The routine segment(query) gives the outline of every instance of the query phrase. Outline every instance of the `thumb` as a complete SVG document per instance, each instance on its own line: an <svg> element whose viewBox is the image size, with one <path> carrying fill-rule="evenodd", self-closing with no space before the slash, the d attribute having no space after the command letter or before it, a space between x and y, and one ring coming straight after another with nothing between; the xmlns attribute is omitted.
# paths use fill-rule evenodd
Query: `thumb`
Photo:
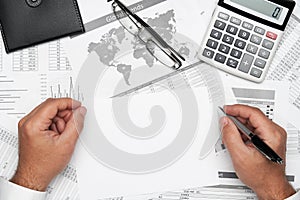
<svg viewBox="0 0 300 200"><path fill-rule="evenodd" d="M223 142L228 150L232 158L238 158L242 153L242 155L246 153L247 153L247 147L244 142L240 134L240 133L234 123L227 117L222 117L220 121L221 126L222 138Z"/></svg>
<svg viewBox="0 0 300 200"><path fill-rule="evenodd" d="M61 139L65 141L73 141L75 144L78 138L78 137L82 130L83 129L85 116L87 111L85 107L79 107L73 111L72 115L68 122L67 121L66 127L62 134L61 135Z"/></svg>

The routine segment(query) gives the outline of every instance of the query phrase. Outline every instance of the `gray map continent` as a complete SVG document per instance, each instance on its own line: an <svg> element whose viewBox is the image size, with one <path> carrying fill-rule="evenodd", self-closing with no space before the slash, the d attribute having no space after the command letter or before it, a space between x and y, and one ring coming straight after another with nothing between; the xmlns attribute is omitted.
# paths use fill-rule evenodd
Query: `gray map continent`
<svg viewBox="0 0 300 200"><path fill-rule="evenodd" d="M132 66L130 65L122 64L118 64L117 67L117 71L121 73L122 74L127 85L130 85L129 79L131 74Z"/></svg>
<svg viewBox="0 0 300 200"><path fill-rule="evenodd" d="M116 55L120 50L119 46L125 38L125 32L123 28L119 27L120 28L110 30L109 32L105 34L101 37L100 42L96 43L93 42L89 44L88 51L90 54L93 50L94 51L96 52L101 62L108 66L110 66L112 61L114 60Z"/></svg>
<svg viewBox="0 0 300 200"><path fill-rule="evenodd" d="M170 10L165 13L161 14L156 14L156 18L146 18L148 24L169 44L171 43L175 33L176 33L175 22L176 24L174 10ZM143 58L148 66L151 67L154 65L155 59L148 51L143 43L140 42L138 38L137 37L134 43L134 51L133 55L135 59Z"/></svg>
<svg viewBox="0 0 300 200"><path fill-rule="evenodd" d="M155 58L151 55L147 49L145 44L137 37L132 40L132 36L121 25L119 28L115 28L111 29L107 34L102 35L99 42L92 42L89 44L88 53L95 52L99 58L100 62L104 64L109 67L115 67L117 72L121 73L127 85L130 85L130 78L132 67L130 64L114 64L117 54L121 53L122 45L131 45L124 42L130 39L133 50L132 56L136 59L143 59L147 65L147 66L152 67L155 62ZM168 44L171 44L175 34L176 34L176 26L175 15L174 10L170 10L165 13L161 14L156 13L154 18L143 18ZM186 43L182 43L178 46L180 46L179 51L182 55L188 56L190 51L184 44Z"/></svg>

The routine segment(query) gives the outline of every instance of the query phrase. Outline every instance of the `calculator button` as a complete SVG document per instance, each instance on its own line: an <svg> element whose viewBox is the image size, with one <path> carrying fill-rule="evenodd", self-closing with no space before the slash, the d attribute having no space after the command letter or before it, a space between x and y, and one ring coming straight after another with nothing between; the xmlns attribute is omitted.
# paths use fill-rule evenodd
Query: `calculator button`
<svg viewBox="0 0 300 200"><path fill-rule="evenodd" d="M243 22L242 27L247 28L245 29L252 30L253 29L253 25L247 22Z"/></svg>
<svg viewBox="0 0 300 200"><path fill-rule="evenodd" d="M268 38L275 40L277 39L277 34L276 34L272 32L268 31L266 35Z"/></svg>
<svg viewBox="0 0 300 200"><path fill-rule="evenodd" d="M230 47L226 45L222 44L221 44L218 50L223 53L228 54L230 50Z"/></svg>
<svg viewBox="0 0 300 200"><path fill-rule="evenodd" d="M240 48L240 49L244 49L246 45L246 42L242 41L243 40L236 39L234 46Z"/></svg>
<svg viewBox="0 0 300 200"><path fill-rule="evenodd" d="M253 54L256 54L258 50L258 47L250 44L248 44L247 47L246 51Z"/></svg>
<svg viewBox="0 0 300 200"><path fill-rule="evenodd" d="M268 59L270 54L270 52L266 50L262 49L260 49L258 55L259 56L265 59Z"/></svg>
<svg viewBox="0 0 300 200"><path fill-rule="evenodd" d="M227 61L226 65L230 67L235 68L238 66L238 61L237 61L233 59L229 58Z"/></svg>
<svg viewBox="0 0 300 200"><path fill-rule="evenodd" d="M235 58L240 59L242 54L242 52L236 49L232 49L231 54L230 55Z"/></svg>
<svg viewBox="0 0 300 200"><path fill-rule="evenodd" d="M248 39L250 35L250 33L246 31L242 30L240 30L238 36L243 39L248 40Z"/></svg>
<svg viewBox="0 0 300 200"><path fill-rule="evenodd" d="M271 40L264 39L263 42L262 46L270 50L272 50L273 46L274 46L274 42L270 41Z"/></svg>
<svg viewBox="0 0 300 200"><path fill-rule="evenodd" d="M227 21L229 19L229 15L222 12L221 11L218 15L218 17L222 19Z"/></svg>
<svg viewBox="0 0 300 200"><path fill-rule="evenodd" d="M260 78L262 74L262 71L260 69L252 68L250 72L250 76L251 75L257 78Z"/></svg>
<svg viewBox="0 0 300 200"><path fill-rule="evenodd" d="M226 43L231 45L233 43L234 39L235 38L228 35L226 33L223 37L222 41Z"/></svg>
<svg viewBox="0 0 300 200"><path fill-rule="evenodd" d="M256 35L252 35L250 41L254 43L255 44L260 45L262 40L262 38Z"/></svg>
<svg viewBox="0 0 300 200"><path fill-rule="evenodd" d="M241 24L241 20L237 18L233 17L231 17L230 22L234 24L239 25Z"/></svg>
<svg viewBox="0 0 300 200"><path fill-rule="evenodd" d="M226 32L230 33L231 34L236 35L236 34L238 30L238 28L230 25L229 24L226 30Z"/></svg>
<svg viewBox="0 0 300 200"><path fill-rule="evenodd" d="M210 50L205 48L202 55L208 58L212 59L214 55L214 52Z"/></svg>
<svg viewBox="0 0 300 200"><path fill-rule="evenodd" d="M227 56L222 55L218 53L217 53L215 57L215 61L219 62L223 64L225 63L226 57Z"/></svg>
<svg viewBox="0 0 300 200"><path fill-rule="evenodd" d="M255 57L248 54L244 54L243 58L239 66L238 70L244 72L244 73L248 73L253 62L254 58Z"/></svg>
<svg viewBox="0 0 300 200"><path fill-rule="evenodd" d="M211 39L210 38L207 42L206 46L207 46L213 49L216 49L218 45L218 42L215 41Z"/></svg>
<svg viewBox="0 0 300 200"><path fill-rule="evenodd" d="M261 59L257 58L254 63L255 66L260 68L263 69L265 68L266 63L267 62Z"/></svg>
<svg viewBox="0 0 300 200"><path fill-rule="evenodd" d="M218 31L213 29L211 32L210 36L214 38L219 40L221 38L222 34L222 33Z"/></svg>
<svg viewBox="0 0 300 200"><path fill-rule="evenodd" d="M222 30L224 30L226 26L226 23L223 22L219 20L216 20L215 24L214 25L215 28Z"/></svg>
<svg viewBox="0 0 300 200"><path fill-rule="evenodd" d="M261 35L264 35L265 33L265 29L264 29L260 27L256 26L254 30L255 32Z"/></svg>

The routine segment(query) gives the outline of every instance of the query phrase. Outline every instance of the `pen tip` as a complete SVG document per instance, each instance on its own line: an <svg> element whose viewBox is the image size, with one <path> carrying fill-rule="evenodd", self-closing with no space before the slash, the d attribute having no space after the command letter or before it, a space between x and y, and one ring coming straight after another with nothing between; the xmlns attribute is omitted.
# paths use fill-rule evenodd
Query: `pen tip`
<svg viewBox="0 0 300 200"><path fill-rule="evenodd" d="M220 106L217 107L221 110L221 111L225 113L224 109Z"/></svg>
<svg viewBox="0 0 300 200"><path fill-rule="evenodd" d="M279 156L278 158L272 159L271 160L276 163L281 164L281 165L285 163L284 162Z"/></svg>

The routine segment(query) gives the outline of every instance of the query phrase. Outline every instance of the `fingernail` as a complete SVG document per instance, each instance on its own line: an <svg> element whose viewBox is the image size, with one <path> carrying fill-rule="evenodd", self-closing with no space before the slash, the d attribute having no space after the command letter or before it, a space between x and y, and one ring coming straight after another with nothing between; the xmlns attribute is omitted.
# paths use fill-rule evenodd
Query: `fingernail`
<svg viewBox="0 0 300 200"><path fill-rule="evenodd" d="M228 121L227 117L223 117L220 119L221 129L222 129L227 125L228 125L229 122Z"/></svg>
<svg viewBox="0 0 300 200"><path fill-rule="evenodd" d="M79 108L79 111L82 116L85 116L87 112L87 109L86 108L82 106L82 107Z"/></svg>
<svg viewBox="0 0 300 200"><path fill-rule="evenodd" d="M77 101L78 100L73 100L72 98L72 109L77 109L80 105L81 107L81 102Z"/></svg>

